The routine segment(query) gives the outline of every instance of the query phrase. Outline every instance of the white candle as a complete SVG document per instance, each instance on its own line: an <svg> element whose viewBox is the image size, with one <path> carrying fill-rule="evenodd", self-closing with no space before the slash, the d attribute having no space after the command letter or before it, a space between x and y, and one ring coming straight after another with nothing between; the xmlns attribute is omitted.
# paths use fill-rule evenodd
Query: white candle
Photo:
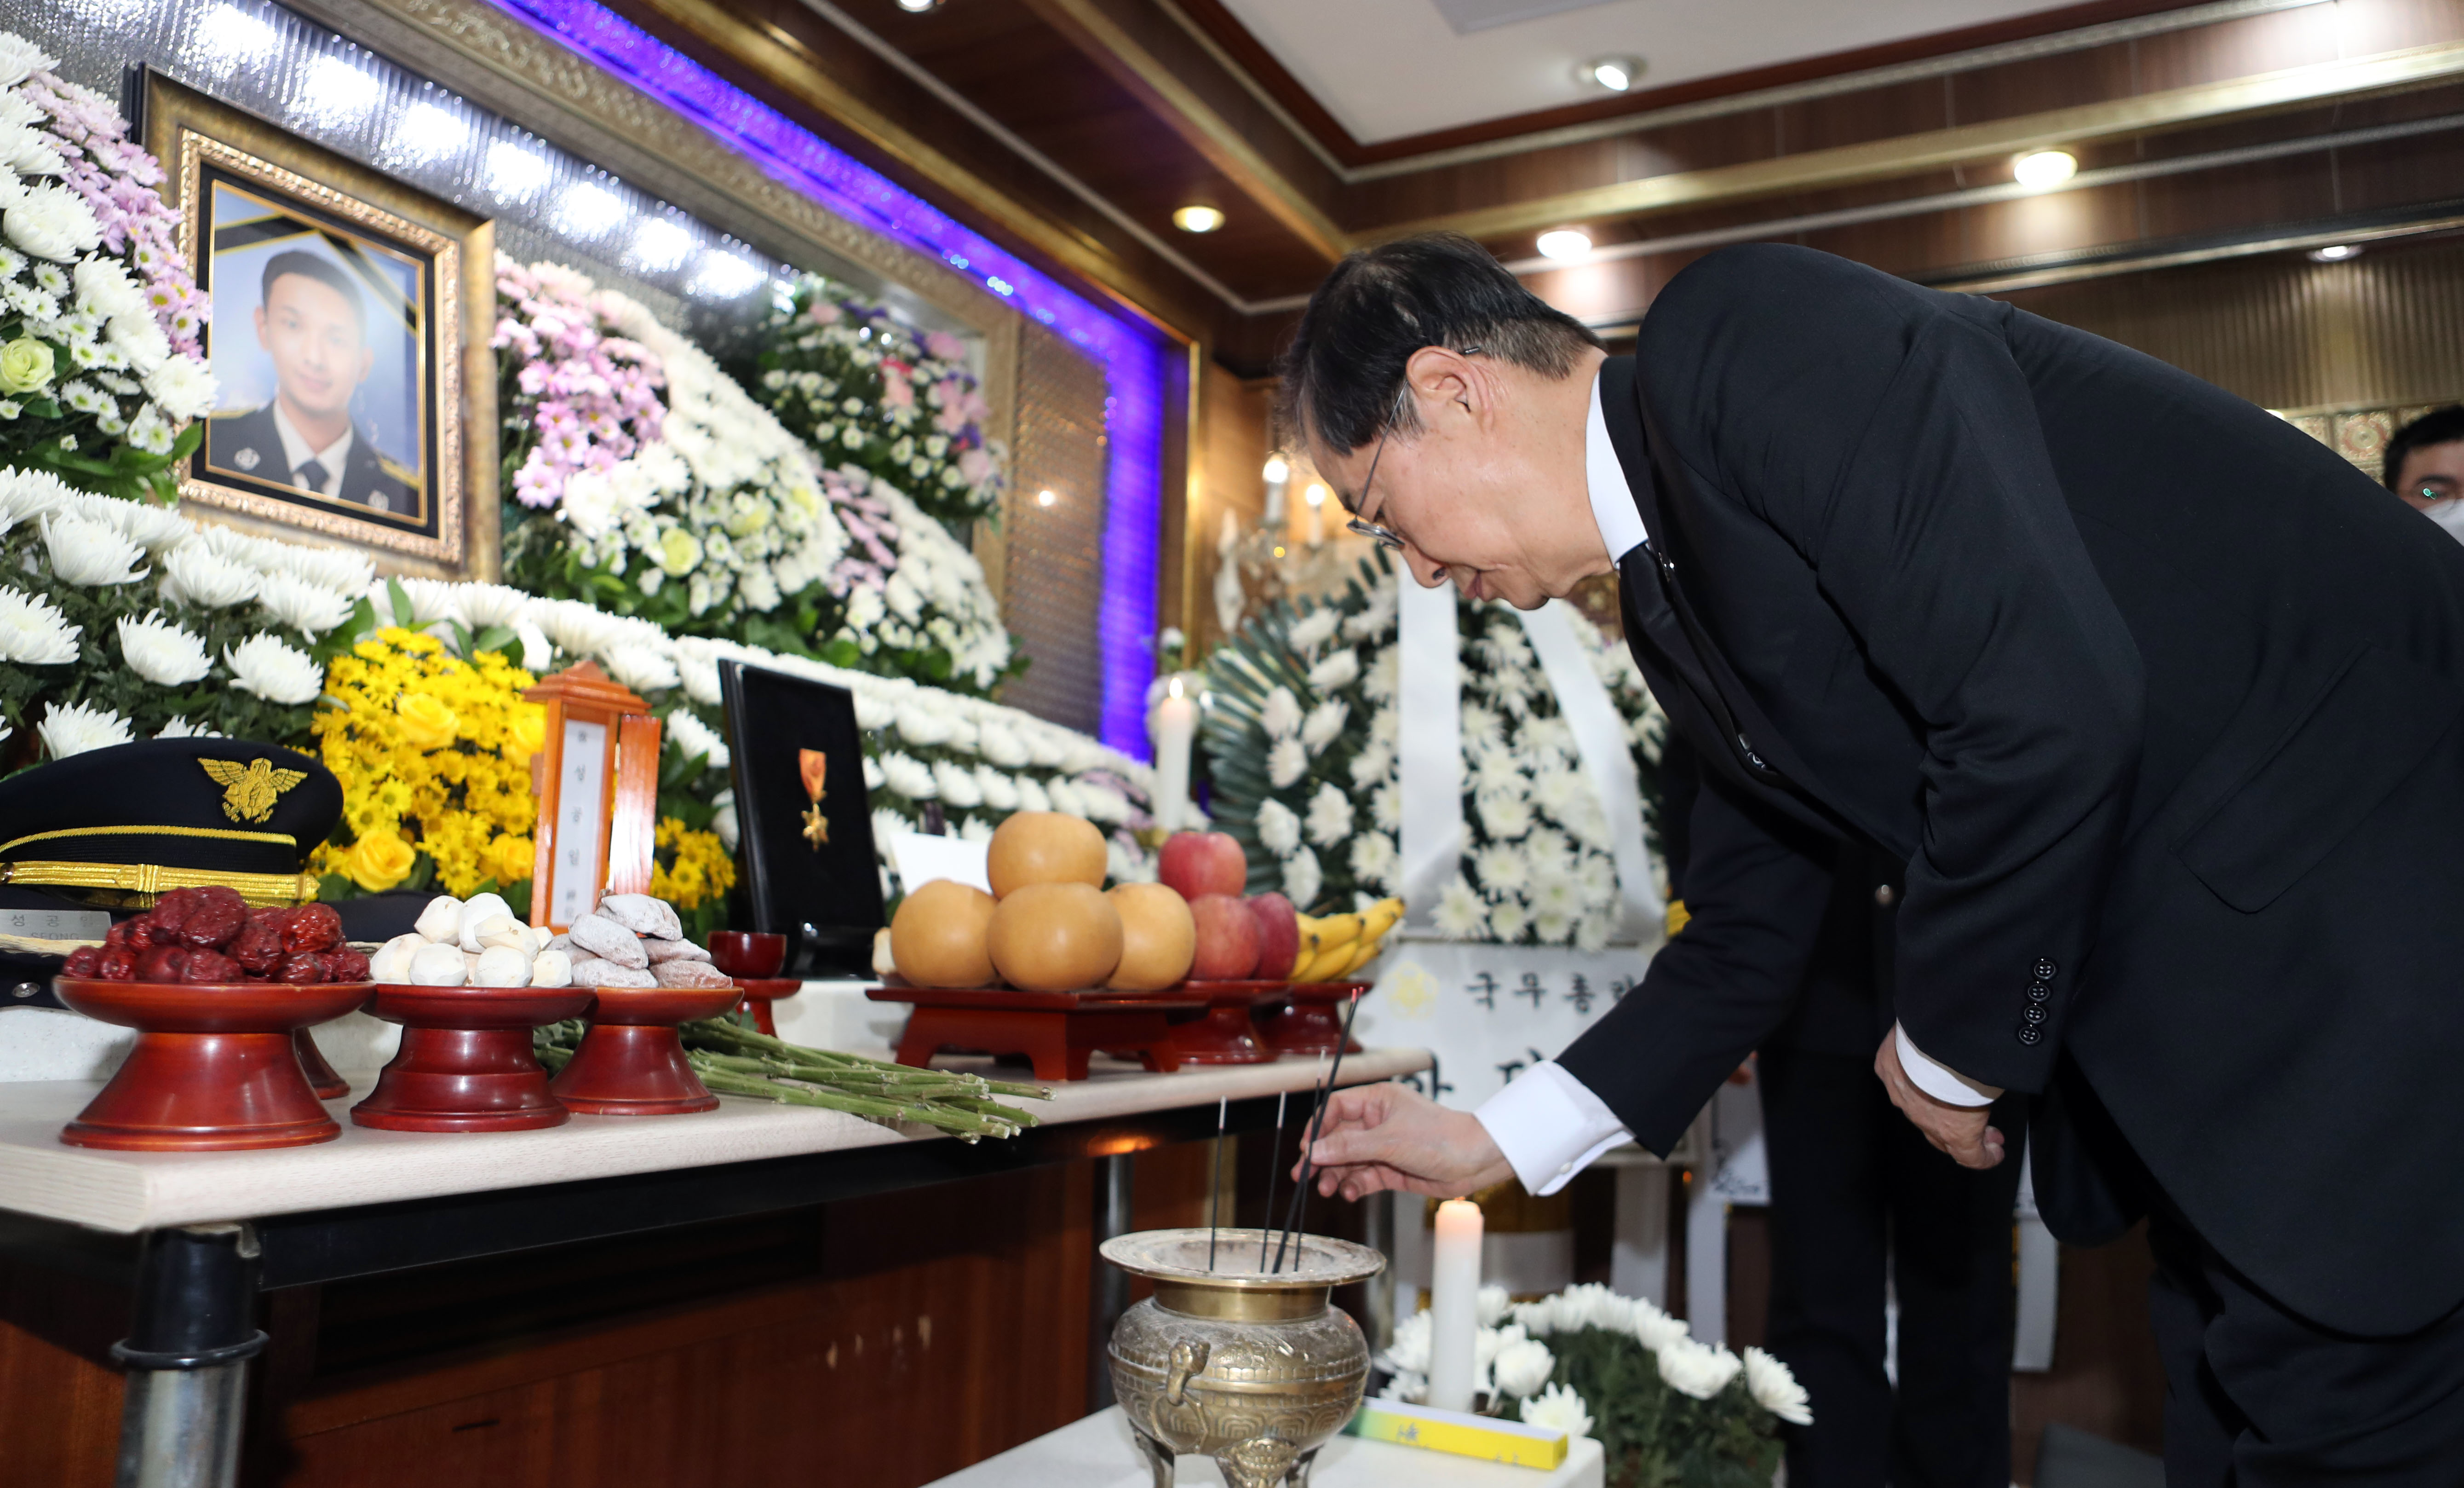
<svg viewBox="0 0 2464 1488"><path fill-rule="evenodd" d="M1167 831L1177 830L1185 817L1184 807L1188 791L1192 749L1197 722L1196 700L1186 696L1181 678L1170 679L1166 696L1157 703L1154 730L1156 785L1153 804L1157 825Z"/></svg>
<svg viewBox="0 0 2464 1488"><path fill-rule="evenodd" d="M1477 1296L1480 1287L1484 1224L1482 1210L1471 1201L1457 1199L1441 1203L1436 1215L1434 1242L1431 1342L1427 1404L1434 1408L1465 1412L1473 1408L1476 1370Z"/></svg>

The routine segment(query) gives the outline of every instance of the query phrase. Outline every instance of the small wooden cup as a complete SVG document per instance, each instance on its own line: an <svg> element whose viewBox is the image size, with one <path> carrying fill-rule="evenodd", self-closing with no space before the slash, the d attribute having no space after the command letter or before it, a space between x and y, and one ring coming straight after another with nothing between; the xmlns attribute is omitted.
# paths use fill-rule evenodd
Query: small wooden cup
<svg viewBox="0 0 2464 1488"><path fill-rule="evenodd" d="M549 1085L554 1098L573 1112L591 1115L642 1116L685 1114L716 1108L720 1101L697 1078L687 1060L676 1028L684 1022L719 1015L737 1006L743 989L733 985L709 988L585 988L595 995L589 1028L574 1056Z"/></svg>
<svg viewBox="0 0 2464 1488"><path fill-rule="evenodd" d="M548 1077L532 1052L532 1029L579 1015L592 1004L590 988L447 988L381 984L369 1009L373 1015L404 1026L400 1050L383 1071L372 1093L350 1111L354 1124L388 1130L464 1133L537 1129L563 1124L570 1114L550 1093Z"/></svg>
<svg viewBox="0 0 2464 1488"><path fill-rule="evenodd" d="M374 991L373 984L165 984L59 977L54 986L64 1006L99 1021L139 1031L135 1048L103 1090L60 1134L64 1144L120 1150L227 1150L311 1144L339 1137L341 1127L319 1100L302 1068L292 1033L353 1011Z"/></svg>

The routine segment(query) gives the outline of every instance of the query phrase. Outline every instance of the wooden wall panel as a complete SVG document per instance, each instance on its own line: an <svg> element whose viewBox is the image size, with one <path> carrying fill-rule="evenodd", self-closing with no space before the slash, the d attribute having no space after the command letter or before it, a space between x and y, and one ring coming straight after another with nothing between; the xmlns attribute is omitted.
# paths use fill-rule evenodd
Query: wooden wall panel
<svg viewBox="0 0 2464 1488"><path fill-rule="evenodd" d="M1103 682L1097 639L1106 488L1103 372L1049 330L1029 324L1022 335L1018 433L1004 506L1005 556L1004 619L1030 667L1003 689L1003 701L1090 735L1100 731ZM1040 505L1038 496L1046 489L1056 493L1052 506Z"/></svg>
<svg viewBox="0 0 2464 1488"><path fill-rule="evenodd" d="M2348 404L2442 401L2464 393L2464 243L2451 241L2409 251L2374 251L2343 263L2314 264L2298 253L2113 277L2000 296L2026 309L2142 349L2262 406L2279 409Z"/></svg>
<svg viewBox="0 0 2464 1488"><path fill-rule="evenodd" d="M126 1331L128 1298L114 1287L29 1265L0 1262L0 1483L62 1488L108 1488L112 1485L123 1391L121 1375L107 1351Z"/></svg>
<svg viewBox="0 0 2464 1488"><path fill-rule="evenodd" d="M1274 444L1270 411L1272 390L1270 382L1238 378L1218 362L1210 361L1202 370L1199 477L1194 482L1188 517L1183 602L1177 615L1167 615L1167 622L1181 625L1198 652L1210 647L1222 637L1212 595L1221 562L1218 546L1226 514L1243 533L1255 526L1264 512L1265 494L1262 468Z"/></svg>

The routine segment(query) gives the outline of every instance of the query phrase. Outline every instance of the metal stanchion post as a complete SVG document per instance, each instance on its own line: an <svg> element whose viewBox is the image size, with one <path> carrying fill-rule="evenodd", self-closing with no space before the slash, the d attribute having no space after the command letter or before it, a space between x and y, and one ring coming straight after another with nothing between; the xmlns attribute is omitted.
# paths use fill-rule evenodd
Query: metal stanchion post
<svg viewBox="0 0 2464 1488"><path fill-rule="evenodd" d="M117 1488L233 1488L243 1420L247 1361L264 1348L267 1335L253 1327L257 1249L253 1233L244 1224L223 1223L150 1232L141 1249L132 1332L111 1350L127 1373Z"/></svg>
<svg viewBox="0 0 2464 1488"><path fill-rule="evenodd" d="M1093 1307L1089 1363L1088 1395L1090 1411L1105 1410L1114 1402L1108 1361L1112 1327L1129 1306L1130 1277L1128 1273L1096 1257L1092 1290ZM1133 1154L1126 1152L1096 1159L1098 1205L1095 1245L1129 1233L1133 1223Z"/></svg>

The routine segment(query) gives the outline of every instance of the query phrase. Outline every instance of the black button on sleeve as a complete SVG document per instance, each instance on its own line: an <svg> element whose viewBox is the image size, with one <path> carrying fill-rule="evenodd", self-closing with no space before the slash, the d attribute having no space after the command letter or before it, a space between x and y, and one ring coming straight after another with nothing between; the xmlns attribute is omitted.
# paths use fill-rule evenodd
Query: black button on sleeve
<svg viewBox="0 0 2464 1488"><path fill-rule="evenodd" d="M2045 1008L2039 1005L2031 1005L2023 1010L2023 1019L2030 1025L2040 1025L2045 1021L2048 1015Z"/></svg>
<svg viewBox="0 0 2464 1488"><path fill-rule="evenodd" d="M2040 957L2035 964L2032 974L2038 980L2049 980L2057 975L2058 968L2056 963L2049 959Z"/></svg>
<svg viewBox="0 0 2464 1488"><path fill-rule="evenodd" d="M2041 1041L2043 1034L2041 1030L2034 1026L2022 1025L2016 1032L2017 1040L2025 1046L2034 1047Z"/></svg>
<svg viewBox="0 0 2464 1488"><path fill-rule="evenodd" d="M2027 990L2026 995L2032 1003L2043 1003L2049 999L2052 989L2049 983L2040 981L2032 985Z"/></svg>

